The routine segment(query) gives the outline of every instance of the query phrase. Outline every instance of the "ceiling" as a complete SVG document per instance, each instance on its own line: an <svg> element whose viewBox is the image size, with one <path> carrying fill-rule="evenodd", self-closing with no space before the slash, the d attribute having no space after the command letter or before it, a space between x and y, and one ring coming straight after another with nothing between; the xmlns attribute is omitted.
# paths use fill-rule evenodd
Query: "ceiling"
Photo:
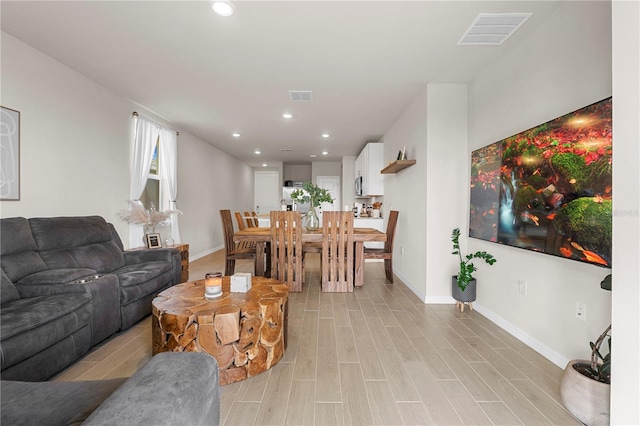
<svg viewBox="0 0 640 426"><path fill-rule="evenodd" d="M186 131L253 166L278 162L340 161L342 156L357 155L367 141L378 141L427 83L469 83L482 67L519 44L561 2L537 1L235 1L235 14L227 19L213 14L209 1L1 1L1 29L173 124L176 129ZM461 46L456 44L479 13L501 13L505 12L531 12L531 18L501 46ZM313 101L291 101L289 90L312 90ZM292 120L281 117L284 111L293 114Z"/></svg>

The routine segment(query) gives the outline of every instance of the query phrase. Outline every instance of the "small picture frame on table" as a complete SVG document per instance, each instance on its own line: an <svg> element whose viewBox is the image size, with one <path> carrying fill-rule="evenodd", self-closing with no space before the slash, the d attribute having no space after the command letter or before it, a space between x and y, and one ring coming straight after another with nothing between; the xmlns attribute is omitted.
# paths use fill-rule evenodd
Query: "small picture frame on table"
<svg viewBox="0 0 640 426"><path fill-rule="evenodd" d="M145 237L147 248L152 249L157 248L161 248L162 246L160 235L159 233L152 233L150 234L146 234Z"/></svg>

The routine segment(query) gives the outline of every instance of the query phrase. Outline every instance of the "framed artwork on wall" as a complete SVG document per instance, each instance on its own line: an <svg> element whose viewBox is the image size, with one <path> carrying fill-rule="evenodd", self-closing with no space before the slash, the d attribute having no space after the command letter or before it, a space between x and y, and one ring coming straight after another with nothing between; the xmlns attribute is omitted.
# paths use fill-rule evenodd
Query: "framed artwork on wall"
<svg viewBox="0 0 640 426"><path fill-rule="evenodd" d="M20 200L20 112L9 108L0 107L0 193L0 200L7 200L16 201Z"/></svg>
<svg viewBox="0 0 640 426"><path fill-rule="evenodd" d="M472 152L470 192L470 226L468 236L610 268L612 237L612 99L608 98Z"/></svg>

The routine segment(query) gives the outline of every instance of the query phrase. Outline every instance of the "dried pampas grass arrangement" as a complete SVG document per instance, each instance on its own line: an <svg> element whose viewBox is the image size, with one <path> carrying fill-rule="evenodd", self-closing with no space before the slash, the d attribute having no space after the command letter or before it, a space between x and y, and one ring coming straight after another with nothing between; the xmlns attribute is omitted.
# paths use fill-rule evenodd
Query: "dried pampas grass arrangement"
<svg viewBox="0 0 640 426"><path fill-rule="evenodd" d="M130 224L137 224L142 225L153 230L156 226L166 226L171 224L171 214L182 214L181 210L175 210L157 211L152 202L151 207L147 210L144 205L140 200L128 200L132 210L126 211L121 211L119 216Z"/></svg>

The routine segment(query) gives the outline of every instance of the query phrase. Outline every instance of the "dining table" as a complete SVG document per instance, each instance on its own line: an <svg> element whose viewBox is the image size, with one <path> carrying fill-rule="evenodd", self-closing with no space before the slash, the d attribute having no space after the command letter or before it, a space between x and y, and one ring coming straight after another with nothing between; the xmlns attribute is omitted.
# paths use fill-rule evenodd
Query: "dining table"
<svg viewBox="0 0 640 426"><path fill-rule="evenodd" d="M386 233L373 228L357 228L353 227L353 238L355 245L355 257L354 264L355 268L354 283L355 287L361 287L364 283L364 242L386 242ZM260 274L264 276L265 266L264 259L266 243L270 242L271 236L270 227L254 227L236 231L234 237L234 242L252 242L256 244L256 258L255 270ZM311 230L304 228L302 235L302 242L322 242L323 238L323 229Z"/></svg>

